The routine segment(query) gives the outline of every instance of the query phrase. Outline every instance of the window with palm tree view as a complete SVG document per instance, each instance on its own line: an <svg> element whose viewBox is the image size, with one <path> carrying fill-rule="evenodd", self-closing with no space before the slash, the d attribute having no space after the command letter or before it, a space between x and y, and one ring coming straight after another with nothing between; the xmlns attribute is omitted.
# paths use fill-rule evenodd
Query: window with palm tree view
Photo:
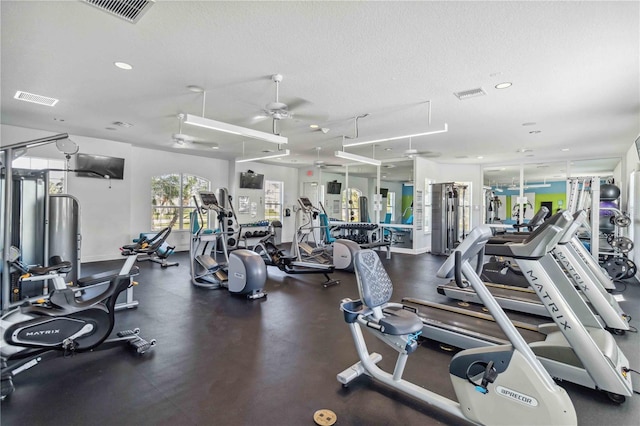
<svg viewBox="0 0 640 426"><path fill-rule="evenodd" d="M151 177L152 230L160 230L169 225L172 219L177 215L178 219L172 228L177 230L184 229L190 229L191 224L190 217L196 206L193 197L198 197L198 191L206 191L210 189L210 181L206 179L193 175L187 174L165 174ZM208 227L208 215L204 215L204 227Z"/></svg>
<svg viewBox="0 0 640 426"><path fill-rule="evenodd" d="M283 188L284 184L280 181L273 181L265 180L265 220L272 221L277 220L282 222L282 208Z"/></svg>
<svg viewBox="0 0 640 426"><path fill-rule="evenodd" d="M359 207L359 200L362 195L362 191L358 189L353 188L349 188L349 196L347 200L347 191L346 189L342 191L342 220L350 222L361 222Z"/></svg>

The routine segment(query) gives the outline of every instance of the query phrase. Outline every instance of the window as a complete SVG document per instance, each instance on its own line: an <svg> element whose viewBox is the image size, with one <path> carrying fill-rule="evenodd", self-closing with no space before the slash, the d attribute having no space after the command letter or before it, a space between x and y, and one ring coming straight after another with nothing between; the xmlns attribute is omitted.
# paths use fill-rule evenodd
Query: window
<svg viewBox="0 0 640 426"><path fill-rule="evenodd" d="M265 220L273 221L275 220L282 221L282 210L283 190L284 184L280 181L273 181L265 180Z"/></svg>
<svg viewBox="0 0 640 426"><path fill-rule="evenodd" d="M31 157L19 157L12 162L12 167L22 169L38 170L53 169L59 169L49 171L49 194L61 194L65 192L65 182L64 180L65 172L60 170L66 169L65 161L61 160Z"/></svg>
<svg viewBox="0 0 640 426"><path fill-rule="evenodd" d="M350 222L361 222L359 211L359 200L362 195L362 191L354 188L349 188L350 193L347 201L347 189L342 191L342 220Z"/></svg>
<svg viewBox="0 0 640 426"><path fill-rule="evenodd" d="M167 226L176 214L179 216L173 229L190 229L190 215L195 208L195 203L192 196L198 196L199 191L209 190L210 186L210 181L190 174L166 174L151 177L152 230L160 230ZM202 226L209 227L208 218L206 214L204 217L205 222Z"/></svg>

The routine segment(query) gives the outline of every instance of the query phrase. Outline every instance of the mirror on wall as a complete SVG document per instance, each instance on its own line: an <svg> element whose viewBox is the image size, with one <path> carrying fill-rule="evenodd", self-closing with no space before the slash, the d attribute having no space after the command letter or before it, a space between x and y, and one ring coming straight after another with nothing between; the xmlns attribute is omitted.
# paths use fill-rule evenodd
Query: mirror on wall
<svg viewBox="0 0 640 426"><path fill-rule="evenodd" d="M411 180L413 169L413 161L407 158L406 160L384 163L380 168L380 183L378 189L377 176L377 166L363 164L351 165L347 167L325 166L320 169L322 183L324 187L325 208L331 217L345 221L375 221L376 204L374 198L375 194L380 193L382 197L379 209L379 222L404 223L411 214L411 204L413 192L405 196L406 186ZM346 190L348 185L352 196L347 199ZM366 207L362 205L361 201L365 201ZM348 201L353 201L349 206Z"/></svg>
<svg viewBox="0 0 640 426"><path fill-rule="evenodd" d="M520 165L496 165L486 166L483 170L484 199L483 204L483 218L485 223L494 223L515 224L528 221L543 205L549 209L549 215L567 207L567 177L613 176L614 171L620 162L620 158L575 160L556 162L547 162L531 163ZM521 169L524 183L523 190L524 199L520 199L520 177ZM523 218L519 217L522 210Z"/></svg>

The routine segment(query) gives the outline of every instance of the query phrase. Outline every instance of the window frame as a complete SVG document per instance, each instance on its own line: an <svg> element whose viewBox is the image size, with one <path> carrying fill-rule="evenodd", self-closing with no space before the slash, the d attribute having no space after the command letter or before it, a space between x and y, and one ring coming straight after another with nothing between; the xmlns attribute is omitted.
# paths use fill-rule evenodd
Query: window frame
<svg viewBox="0 0 640 426"><path fill-rule="evenodd" d="M176 231L190 231L191 223L187 217L196 207L195 203L192 203L194 191L205 190L210 190L211 186L211 180L205 178L191 173L165 173L163 174L151 176L151 231L158 231L164 229L175 214L178 214L178 219L172 229ZM167 201L175 200L179 204L161 204L159 205L155 203L157 195L163 195L154 193L154 179L169 179L172 175L177 177L176 188L164 195ZM200 182L189 194L185 194L185 188L191 178L195 178L197 183ZM209 219L208 215L204 215L205 223L201 225L209 228ZM155 218L156 212L162 209L167 211L158 215L158 219ZM169 218L162 221L159 217ZM167 212L172 210L174 211L173 215ZM177 188L177 193L173 192Z"/></svg>
<svg viewBox="0 0 640 426"><path fill-rule="evenodd" d="M283 218L283 210L284 188L284 181L268 180L265 179L264 190L264 219L270 221L277 220L282 222ZM271 197L268 193L268 188L273 185L278 186L277 197L277 202L270 201ZM274 215L270 215L267 213L269 209L268 206L276 206L275 211L279 213L278 218Z"/></svg>

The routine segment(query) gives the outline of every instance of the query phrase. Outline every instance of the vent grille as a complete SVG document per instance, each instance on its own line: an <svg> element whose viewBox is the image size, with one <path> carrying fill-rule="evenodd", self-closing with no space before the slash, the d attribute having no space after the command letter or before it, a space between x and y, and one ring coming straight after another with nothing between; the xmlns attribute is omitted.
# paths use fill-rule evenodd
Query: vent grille
<svg viewBox="0 0 640 426"><path fill-rule="evenodd" d="M465 100L470 98L482 96L486 95L486 92L481 88L475 88L477 89L472 89L459 92L454 92L454 95L460 100Z"/></svg>
<svg viewBox="0 0 640 426"><path fill-rule="evenodd" d="M44 96L30 93L21 91L17 91L14 97L15 99L47 106L51 106L52 107L56 105L59 100L54 98Z"/></svg>
<svg viewBox="0 0 640 426"><path fill-rule="evenodd" d="M155 0L82 0L83 2L123 19L131 23L137 23L153 4L154 4Z"/></svg>

